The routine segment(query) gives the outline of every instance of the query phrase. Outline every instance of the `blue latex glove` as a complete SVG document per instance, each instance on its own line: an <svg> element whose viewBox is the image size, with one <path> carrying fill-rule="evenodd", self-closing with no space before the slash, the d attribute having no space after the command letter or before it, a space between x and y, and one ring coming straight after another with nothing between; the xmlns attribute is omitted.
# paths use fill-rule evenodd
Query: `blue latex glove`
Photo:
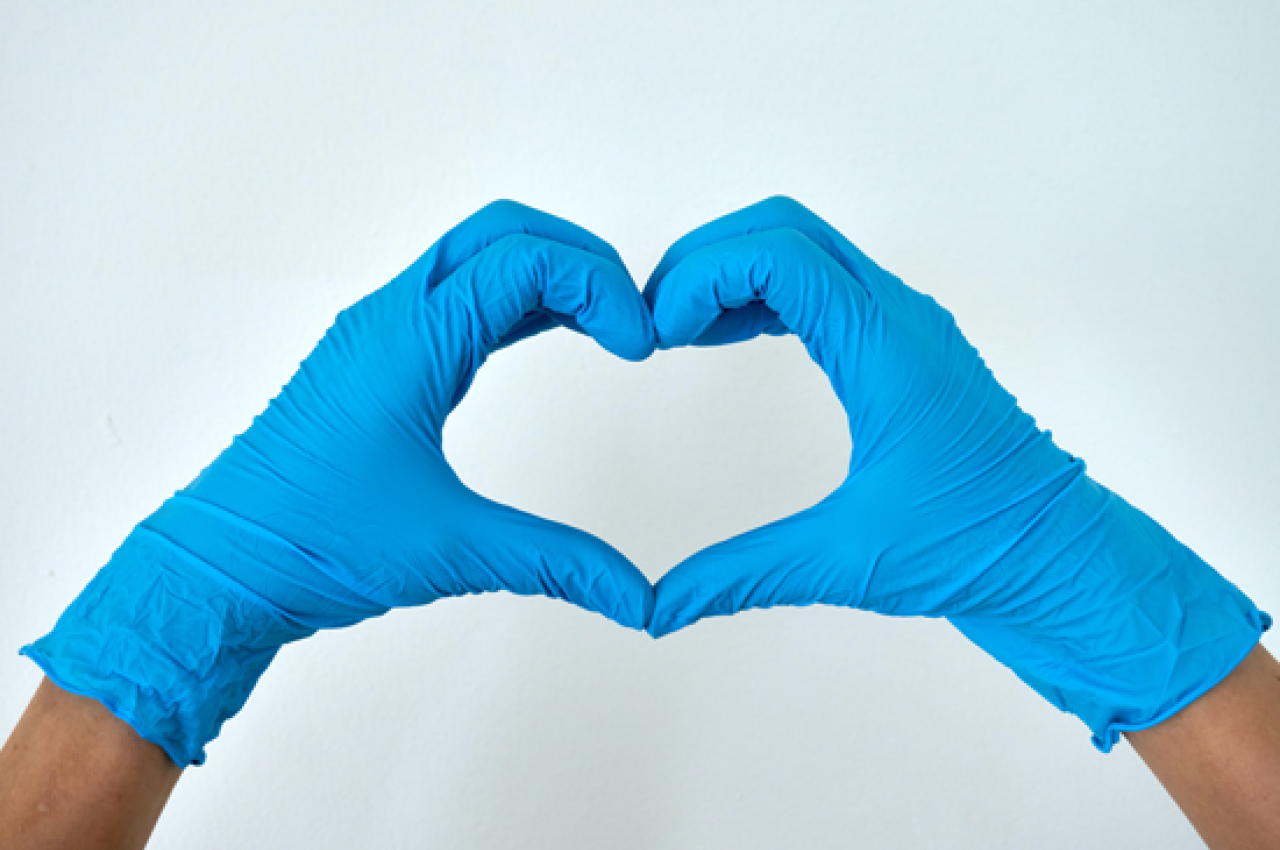
<svg viewBox="0 0 1280 850"><path fill-rule="evenodd" d="M1270 622L1241 592L1147 516L1086 476L1084 462L1059 449L999 384L945 309L877 266L830 226L793 200L775 197L694 230L670 248L645 289L661 347L725 343L789 329L801 339L846 408L853 445L848 477L836 491L813 508L704 550L673 569L658 583L651 633L660 637L705 617L761 607L823 603L898 615L943 616L1058 707L1077 715L1091 728L1096 746L1107 752L1122 731L1157 724L1218 682L1249 652Z"/></svg>
<svg viewBox="0 0 1280 850"><path fill-rule="evenodd" d="M60 619L52 633L22 650L65 690L97 698L180 765L203 762L204 746L239 709L280 646L322 628L346 626L396 607L426 604L441 597L499 590L561 598L643 630L652 609L652 587L621 554L591 535L493 503L465 487L442 454L442 427L488 355L499 346L560 322L579 328L620 358L643 360L655 347L650 314L616 252L599 238L567 222L514 203L498 201L454 228L398 278L345 311L269 407L203 473L137 527Z"/></svg>

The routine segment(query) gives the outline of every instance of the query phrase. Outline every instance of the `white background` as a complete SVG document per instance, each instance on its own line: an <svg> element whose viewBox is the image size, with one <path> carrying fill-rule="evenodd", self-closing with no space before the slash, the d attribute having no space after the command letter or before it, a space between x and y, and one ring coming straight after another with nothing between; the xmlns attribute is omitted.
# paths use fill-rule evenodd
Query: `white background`
<svg viewBox="0 0 1280 850"><path fill-rule="evenodd" d="M2 2L0 6L0 734L8 735L40 677L16 649L43 633L132 527L205 466L276 392L340 309L397 274L451 226L493 198L511 197L579 222L615 244L641 284L668 243L695 225L776 192L802 200L886 267L949 307L1005 384L1098 478L1154 516L1269 610L1280 613L1280 452L1273 434L1280 403L1280 7L1260 2L633 2ZM152 842L158 848L986 848L1199 847L1196 836L1126 744L1102 757L1079 722L1056 711L945 624L825 608L752 612L655 642L560 602L496 595L441 602L287 647L200 767L185 774ZM836 399L794 338L662 354L638 366L617 360L563 330L494 357L449 425L445 447L464 479L487 495L603 535L654 579L698 547L816 502L841 480L850 447Z"/></svg>

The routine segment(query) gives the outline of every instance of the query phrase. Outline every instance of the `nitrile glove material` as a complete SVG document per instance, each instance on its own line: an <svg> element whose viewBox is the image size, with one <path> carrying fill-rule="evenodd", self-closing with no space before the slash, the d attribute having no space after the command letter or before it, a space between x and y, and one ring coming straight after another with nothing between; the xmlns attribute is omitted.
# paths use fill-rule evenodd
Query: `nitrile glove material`
<svg viewBox="0 0 1280 850"><path fill-rule="evenodd" d="M182 765L204 761L204 746L239 708L280 645L323 628L347 626L395 607L426 604L441 597L498 590L563 598L633 628L644 629L652 609L652 587L621 554L591 535L492 502L468 489L452 471L441 449L442 426L490 352L560 323L589 334L610 352L628 359L644 359L655 347L650 314L616 252L599 238L560 219L508 202L497 202L459 225L393 281L345 311L268 408L199 476L139 525L46 637L24 649L56 683L69 690L97 698Z"/></svg>
<svg viewBox="0 0 1280 850"><path fill-rule="evenodd" d="M772 605L833 604L898 615L943 616L1056 705L1087 723L1100 750L1109 750L1122 730L1154 725L1221 680L1251 649L1270 622L1241 592L1147 516L1085 475L1085 463L1057 447L994 377L946 310L877 266L830 226L793 200L775 197L697 229L671 247L646 287L661 347L729 343L764 333L794 332L827 375L847 414L853 445L848 477L836 491L813 508L698 552L659 580L650 632L659 637L705 617Z"/></svg>

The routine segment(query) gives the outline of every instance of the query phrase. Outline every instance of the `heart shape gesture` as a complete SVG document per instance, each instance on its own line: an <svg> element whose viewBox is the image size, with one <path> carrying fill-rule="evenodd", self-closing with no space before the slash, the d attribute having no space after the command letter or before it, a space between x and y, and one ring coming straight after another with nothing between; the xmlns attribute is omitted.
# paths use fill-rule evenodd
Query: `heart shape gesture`
<svg viewBox="0 0 1280 850"><path fill-rule="evenodd" d="M49 634L24 650L62 688L96 698L181 765L203 761L205 745L240 706L283 643L441 597L497 590L558 597L659 637L710 615L769 605L827 603L902 615L944 616L1062 709L1079 714L1106 750L1122 730L1157 723L1216 683L1251 649L1270 620L1230 584L1150 519L1086 477L1083 463L1059 449L997 382L945 309L879 268L832 228L796 202L776 197L711 223L681 239L667 253L641 296L613 248L575 225L511 202L493 203L448 233L398 278L346 310L269 407L200 476L137 526ZM442 455L442 427L489 353L558 324L588 334L614 355L639 361L661 346L725 344L764 334L797 333L845 406L854 443L848 479L811 510L699 552L652 586L624 556L591 535L493 503L463 485Z"/></svg>

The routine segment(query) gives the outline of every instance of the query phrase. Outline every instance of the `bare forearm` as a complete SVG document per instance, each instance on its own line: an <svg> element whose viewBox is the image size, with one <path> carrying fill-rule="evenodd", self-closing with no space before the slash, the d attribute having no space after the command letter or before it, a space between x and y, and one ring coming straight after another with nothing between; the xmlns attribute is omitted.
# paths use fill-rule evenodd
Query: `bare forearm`
<svg viewBox="0 0 1280 850"><path fill-rule="evenodd" d="M8 742L0 750L0 846L10 850L33 850L37 848L142 848L146 843L181 772L160 747L139 737L136 732L95 700L73 695L44 679Z"/></svg>
<svg viewBox="0 0 1280 850"><path fill-rule="evenodd" d="M1280 847L1280 664L1260 644L1225 680L1192 704L1160 725L1127 734L1130 742L1213 850L1261 850Z"/></svg>

